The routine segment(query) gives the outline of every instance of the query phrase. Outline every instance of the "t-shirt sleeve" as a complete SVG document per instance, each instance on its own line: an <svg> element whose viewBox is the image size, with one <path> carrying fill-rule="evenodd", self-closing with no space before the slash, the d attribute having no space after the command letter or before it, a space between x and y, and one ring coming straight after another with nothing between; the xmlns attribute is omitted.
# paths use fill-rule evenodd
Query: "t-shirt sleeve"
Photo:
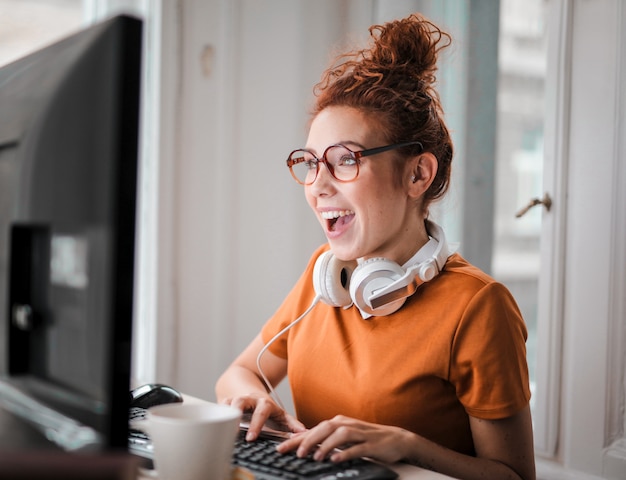
<svg viewBox="0 0 626 480"><path fill-rule="evenodd" d="M479 418L488 419L506 418L521 410L528 404L530 397L529 379L525 344L527 336L527 329L515 301L509 291L501 283L491 282L480 289L469 303L461 319L453 341L450 378L455 386L457 395L469 415Z"/></svg>
<svg viewBox="0 0 626 480"><path fill-rule="evenodd" d="M315 262L320 255L330 247L326 244L316 250L310 259L306 268L292 289L276 312L269 319L263 327L261 332L263 341L266 344L283 329L303 315L312 304L315 298L315 293L313 287L312 276ZM289 332L286 332L274 341L269 348L270 351L281 358L288 358L288 344Z"/></svg>

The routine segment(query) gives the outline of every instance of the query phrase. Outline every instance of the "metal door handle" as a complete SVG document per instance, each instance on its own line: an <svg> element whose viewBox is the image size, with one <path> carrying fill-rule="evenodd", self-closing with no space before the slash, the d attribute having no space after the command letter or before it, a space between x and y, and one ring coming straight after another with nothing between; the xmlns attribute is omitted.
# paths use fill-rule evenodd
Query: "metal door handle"
<svg viewBox="0 0 626 480"><path fill-rule="evenodd" d="M552 201L548 193L545 193L542 199L537 198L531 199L529 203L523 208L516 213L516 218L519 218L526 214L530 209L538 205L544 205L546 211L550 211L552 205Z"/></svg>

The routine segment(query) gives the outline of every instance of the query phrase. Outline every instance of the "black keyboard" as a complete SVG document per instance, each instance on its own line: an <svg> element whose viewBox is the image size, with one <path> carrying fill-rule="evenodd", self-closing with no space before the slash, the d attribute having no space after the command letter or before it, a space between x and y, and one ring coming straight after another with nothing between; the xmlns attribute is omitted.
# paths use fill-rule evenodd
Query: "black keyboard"
<svg viewBox="0 0 626 480"><path fill-rule="evenodd" d="M255 479L262 480L326 480L344 478L359 480L379 480L394 479L398 477L396 473L385 466L363 459L357 459L339 463L333 463L328 460L322 461L315 461L312 457L298 458L294 452L283 454L276 451L276 446L280 440L261 436L258 440L251 442L245 441L245 431L241 431L236 442L233 460L233 464L249 470L255 475Z"/></svg>

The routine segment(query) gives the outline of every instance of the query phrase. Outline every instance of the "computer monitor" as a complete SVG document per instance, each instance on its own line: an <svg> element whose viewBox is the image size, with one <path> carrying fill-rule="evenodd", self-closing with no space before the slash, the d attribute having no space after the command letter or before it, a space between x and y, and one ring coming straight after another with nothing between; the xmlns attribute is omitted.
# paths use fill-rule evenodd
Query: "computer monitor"
<svg viewBox="0 0 626 480"><path fill-rule="evenodd" d="M0 68L0 352L3 356L0 386L0 408L38 432L46 439L66 450L127 448L127 440L133 306L142 26L142 20L123 15L108 19Z"/></svg>

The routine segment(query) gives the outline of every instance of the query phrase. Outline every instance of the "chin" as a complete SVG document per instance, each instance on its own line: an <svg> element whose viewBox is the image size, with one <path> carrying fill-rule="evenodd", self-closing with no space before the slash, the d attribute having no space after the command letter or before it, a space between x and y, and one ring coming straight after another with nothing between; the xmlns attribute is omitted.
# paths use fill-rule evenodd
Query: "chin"
<svg viewBox="0 0 626 480"><path fill-rule="evenodd" d="M333 245L333 241L329 241L330 247L333 254L336 258L342 261L351 261L355 260L359 257L355 254L353 249L348 249L340 247L341 246Z"/></svg>

